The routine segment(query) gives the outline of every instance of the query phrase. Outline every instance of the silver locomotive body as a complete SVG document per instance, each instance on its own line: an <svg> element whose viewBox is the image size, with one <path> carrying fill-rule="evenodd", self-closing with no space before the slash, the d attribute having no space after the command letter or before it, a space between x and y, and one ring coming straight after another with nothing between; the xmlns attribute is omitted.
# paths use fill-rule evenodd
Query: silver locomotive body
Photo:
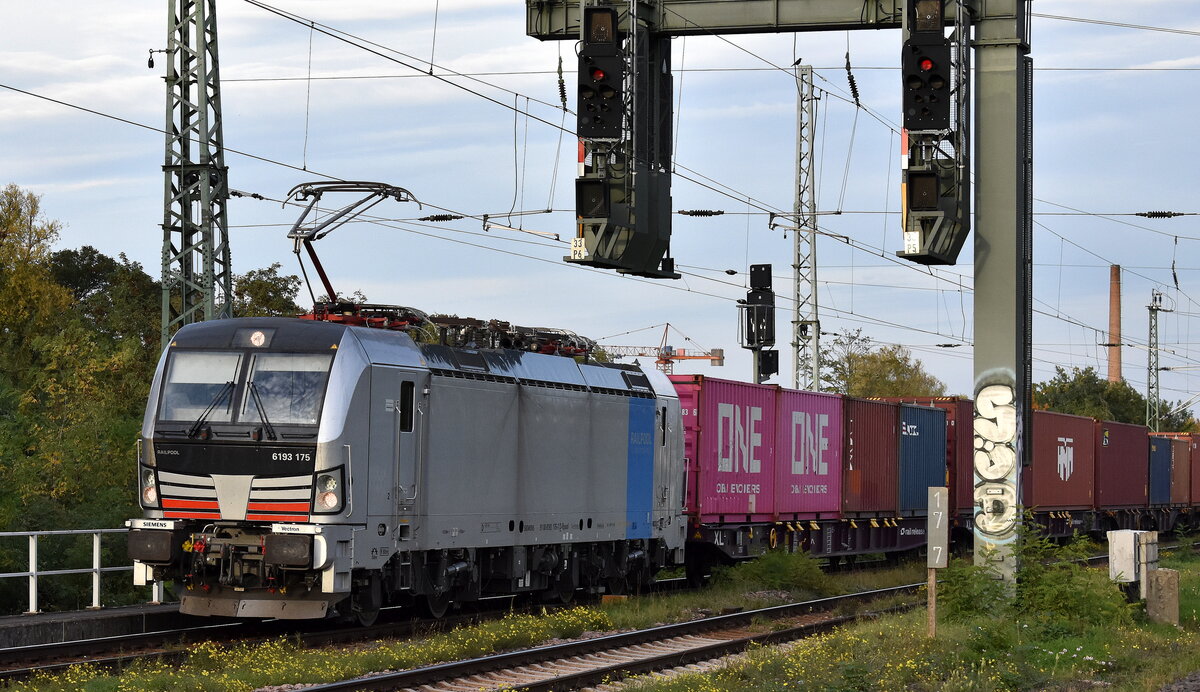
<svg viewBox="0 0 1200 692"><path fill-rule="evenodd" d="M145 518L131 520L130 550L137 582L173 581L184 613L297 618L323 617L335 609L369 619L383 604L419 602L438 614L451 602L502 594L537 591L547 598L568 599L578 589L617 591L648 582L659 566L682 563L685 528L680 482L684 476L679 404L672 385L656 371L575 362L572 358L507 350L472 350L416 344L403 333L292 319L246 318L193 324L180 330L159 364L143 425L138 478Z"/></svg>

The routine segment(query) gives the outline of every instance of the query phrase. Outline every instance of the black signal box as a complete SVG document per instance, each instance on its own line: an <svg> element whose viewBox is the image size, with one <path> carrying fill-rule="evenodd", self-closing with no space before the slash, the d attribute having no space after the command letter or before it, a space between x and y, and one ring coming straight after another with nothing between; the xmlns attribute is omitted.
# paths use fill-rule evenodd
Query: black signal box
<svg viewBox="0 0 1200 692"><path fill-rule="evenodd" d="M772 264L756 264L750 266L749 279L750 277L750 288L758 290L769 290L772 286Z"/></svg>

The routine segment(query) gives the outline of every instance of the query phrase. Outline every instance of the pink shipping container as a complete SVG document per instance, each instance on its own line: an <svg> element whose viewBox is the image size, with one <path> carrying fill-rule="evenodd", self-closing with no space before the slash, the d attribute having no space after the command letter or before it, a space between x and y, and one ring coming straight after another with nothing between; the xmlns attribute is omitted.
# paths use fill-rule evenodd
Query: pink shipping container
<svg viewBox="0 0 1200 692"><path fill-rule="evenodd" d="M973 430L974 406L971 399L963 397L897 397L881 399L887 401L909 403L940 408L946 412L947 466L947 486L950 491L950 501L957 514L972 516L974 511Z"/></svg>
<svg viewBox="0 0 1200 692"><path fill-rule="evenodd" d="M1146 426L1103 421L1095 421L1095 440L1096 463L1095 474L1095 506L1099 508L1144 507L1148 505L1149 449Z"/></svg>
<svg viewBox="0 0 1200 692"><path fill-rule="evenodd" d="M775 480L776 496L775 507L779 520L816 518L820 515L833 514L840 511L842 471L843 405L841 396L782 389L778 392L777 411L776 471Z"/></svg>
<svg viewBox="0 0 1200 692"><path fill-rule="evenodd" d="M1172 457L1172 474L1171 503L1175 505L1189 505L1191 496L1191 478L1192 474L1191 463L1191 444L1189 440L1172 437L1171 441Z"/></svg>
<svg viewBox="0 0 1200 692"><path fill-rule="evenodd" d="M670 376L680 398L684 428L684 444L688 470L687 506L691 514L703 523L734 521L769 521L774 519L774 459L777 386L736 382L697 375Z"/></svg>
<svg viewBox="0 0 1200 692"><path fill-rule="evenodd" d="M1094 468L1095 436L1095 421L1091 418L1039 410L1033 412L1033 452L1032 473L1024 474L1023 499L1025 506L1041 510L1085 509L1093 507L1095 482Z"/></svg>
<svg viewBox="0 0 1200 692"><path fill-rule="evenodd" d="M844 401L844 419L845 436L842 510L850 514L896 515L898 495L899 437L899 405L846 397Z"/></svg>

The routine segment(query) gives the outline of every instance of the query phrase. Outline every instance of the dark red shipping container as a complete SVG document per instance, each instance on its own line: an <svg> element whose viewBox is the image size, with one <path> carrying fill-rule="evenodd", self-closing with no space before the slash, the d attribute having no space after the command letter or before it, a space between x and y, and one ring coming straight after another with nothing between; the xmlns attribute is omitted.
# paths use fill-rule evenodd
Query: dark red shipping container
<svg viewBox="0 0 1200 692"><path fill-rule="evenodd" d="M1154 435L1186 441L1190 463L1190 475L1189 482L1190 490L1188 504L1200 504L1200 467L1200 433L1156 433Z"/></svg>
<svg viewBox="0 0 1200 692"><path fill-rule="evenodd" d="M973 428L974 408L972 399L961 397L893 397L880 400L902 403L909 403L940 408L946 412L947 468L947 485L949 489L951 506L956 508L956 514L972 516L974 512Z"/></svg>
<svg viewBox="0 0 1200 692"><path fill-rule="evenodd" d="M1172 451L1172 473L1171 504L1176 505L1188 505L1191 497L1190 489L1191 483L1191 445L1189 440L1172 437L1170 442Z"/></svg>
<svg viewBox="0 0 1200 692"><path fill-rule="evenodd" d="M900 408L897 404L846 397L844 401L843 423L845 432L843 489L842 510L847 513L886 516L893 516L897 513L898 487Z"/></svg>
<svg viewBox="0 0 1200 692"><path fill-rule="evenodd" d="M1022 491L1024 506L1040 510L1091 509L1094 505L1095 420L1091 418L1046 411L1037 410L1033 412L1032 473L1024 474Z"/></svg>
<svg viewBox="0 0 1200 692"><path fill-rule="evenodd" d="M1200 504L1200 469L1196 468L1200 465L1200 433L1160 432L1152 435L1184 441L1186 445L1186 453L1189 461L1188 482L1189 492L1188 499L1183 502L1191 505ZM1172 504L1177 503L1174 498L1175 486L1173 480L1172 493Z"/></svg>
<svg viewBox="0 0 1200 692"><path fill-rule="evenodd" d="M1102 509L1148 506L1149 452L1146 438L1148 429L1144 426L1104 421L1095 421L1095 450L1096 454L1095 483L1095 506Z"/></svg>

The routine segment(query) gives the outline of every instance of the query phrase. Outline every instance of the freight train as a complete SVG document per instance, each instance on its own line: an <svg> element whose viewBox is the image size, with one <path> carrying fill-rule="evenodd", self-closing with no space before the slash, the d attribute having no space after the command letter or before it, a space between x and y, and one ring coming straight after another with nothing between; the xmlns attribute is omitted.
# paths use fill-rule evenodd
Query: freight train
<svg viewBox="0 0 1200 692"><path fill-rule="evenodd" d="M172 582L185 614L314 619L336 614L370 623L385 604L414 604L437 616L453 604L504 594L528 594L555 601L569 601L577 591L617 593L646 586L663 566L682 566L696 580L713 564L737 562L773 549L805 550L834 562L876 552L895 556L924 546L926 488L949 484L956 513L953 536L968 546L974 516L972 402L959 398L875 401L697 376L666 376L654 370L578 359L576 350L524 337L454 345L415 343L402 320L330 320L334 313L309 319L241 318L188 325L178 332L158 363L139 439L136 482L144 517L129 521L135 583ZM1033 416L1033 465L1025 471L1024 502L1052 535L1117 528L1169 529L1192 520L1200 498L1197 440L1148 437L1146 428L1038 411Z"/></svg>

